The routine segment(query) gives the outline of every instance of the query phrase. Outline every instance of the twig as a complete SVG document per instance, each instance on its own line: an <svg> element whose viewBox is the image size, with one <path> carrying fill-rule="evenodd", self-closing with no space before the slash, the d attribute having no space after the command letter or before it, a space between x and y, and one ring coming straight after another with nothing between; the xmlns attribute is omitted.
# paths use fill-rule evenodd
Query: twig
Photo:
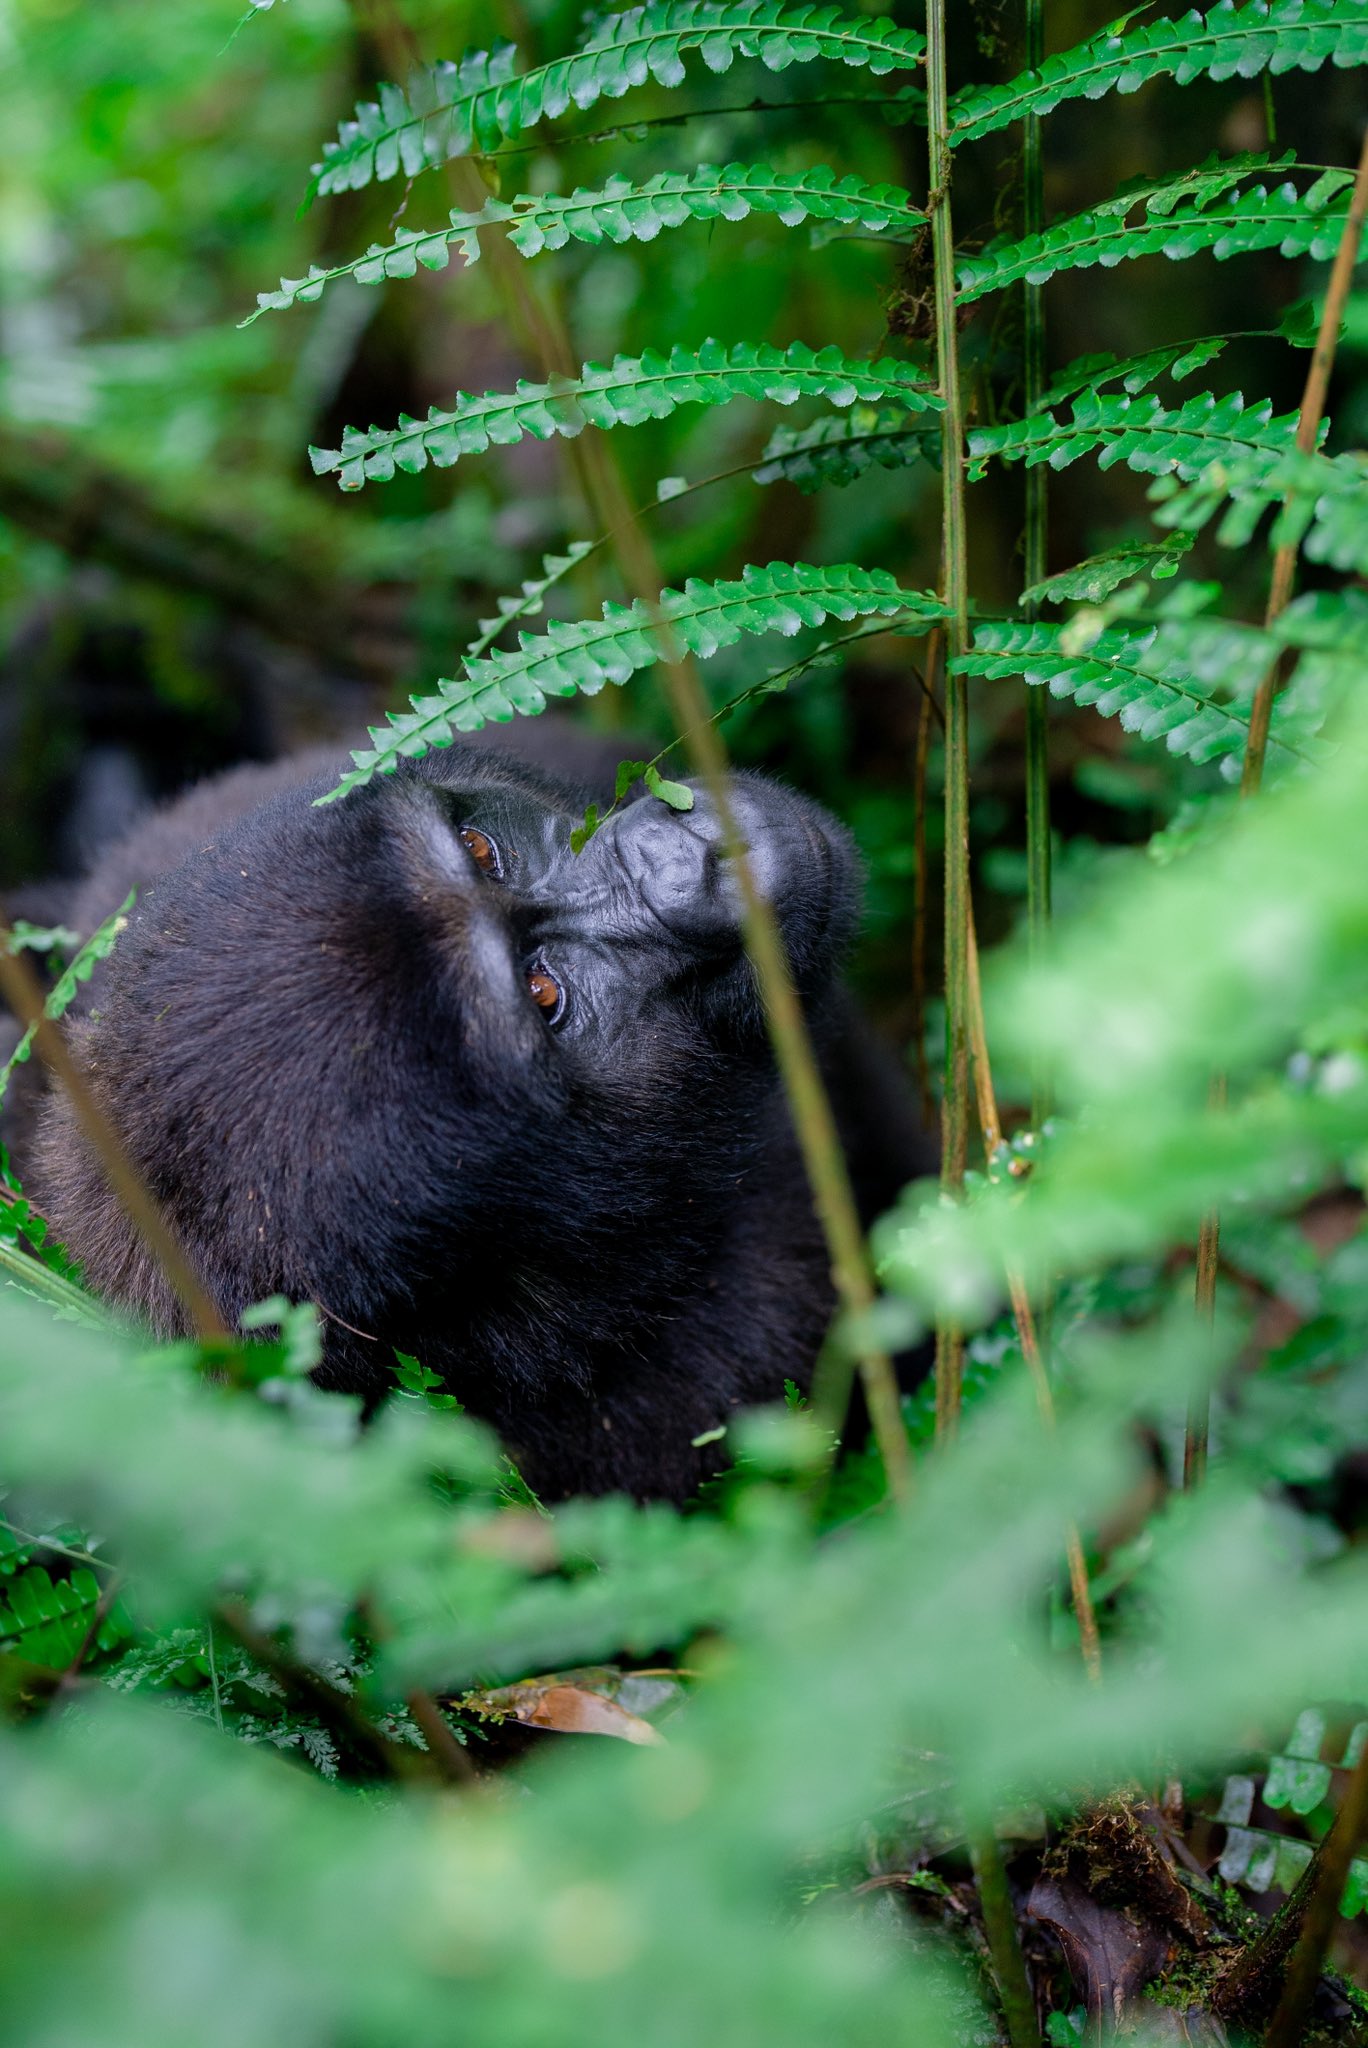
<svg viewBox="0 0 1368 2048"><path fill-rule="evenodd" d="M1224 2019L1258 2025L1275 2008L1263 2048L1298 2048L1305 2028L1310 2003L1322 1971L1353 1855L1368 1823L1368 1748L1366 1744L1356 1763L1335 1822L1282 1907L1238 1957L1214 1993L1213 2008Z"/></svg>
<svg viewBox="0 0 1368 2048"><path fill-rule="evenodd" d="M1028 934L1033 962L1039 966L1047 938L1052 914L1052 857L1049 765L1049 693L1042 689L1027 689L1025 707L1025 770ZM1048 466L1042 463L1026 468L1023 572L1028 590L1045 581L1048 565ZM1027 281L1024 286L1023 401L1028 418L1039 404L1045 387L1045 322L1042 283ZM1023 170L1024 230L1027 236L1044 232L1043 165L1040 116L1028 111L1023 123ZM1025 0L1025 61L1027 69L1037 69L1044 57L1044 0ZM1048 1118L1051 1102L1049 1078L1038 1056L1032 1070L1032 1125L1038 1130ZM1023 608L1028 622L1038 617L1039 603L1030 599Z"/></svg>
<svg viewBox="0 0 1368 2048"><path fill-rule="evenodd" d="M1366 126L1352 194L1341 235L1299 413L1296 446L1302 453L1314 452L1340 331L1368 209L1368 130ZM1275 658L1261 678L1252 704L1240 789L1245 800L1261 789L1274 702L1288 669L1285 651ZM1207 1466L1210 1404L1210 1382L1205 1376L1191 1389L1184 1445L1184 1486L1200 1485ZM1214 1321L1220 1250L1220 1215L1214 1210L1200 1224L1194 1294L1197 1315L1210 1326ZM1297 542L1286 542L1275 553L1265 614L1265 627L1271 626L1287 607L1295 582ZM1226 1077L1218 1072L1211 1084L1210 1106L1218 1111L1225 1103Z"/></svg>
<svg viewBox="0 0 1368 2048"><path fill-rule="evenodd" d="M211 1617L307 1711L315 1716L332 1734L339 1735L373 1767L390 1776L411 1781L445 1777L432 1753L417 1750L382 1733L352 1700L306 1666L289 1657L273 1639L255 1626L243 1601L234 1599L220 1602Z"/></svg>
<svg viewBox="0 0 1368 2048"><path fill-rule="evenodd" d="M949 607L945 693L945 961L946 1057L942 1117L942 1187L956 1201L963 1193L968 1147L968 932L971 909L968 822L968 710L966 677L954 671L955 659L964 653L969 635L963 417L961 400L954 273L954 245L950 198L951 156L948 142L947 29L945 0L930 0L927 9L927 65L930 211L933 244L938 380L942 400L942 548L945 597ZM964 1343L962 1331L945 1317L937 1325L935 1375L937 1444L947 1444L956 1434L960 1409Z"/></svg>
<svg viewBox="0 0 1368 2048"><path fill-rule="evenodd" d="M177 1297L201 1342L226 1344L229 1334L216 1306L189 1261L69 1051L59 1026L45 1014L43 991L24 954L7 950L8 928L0 924L0 993L23 1027L33 1032L33 1048L66 1094L84 1138L96 1156L110 1187Z"/></svg>
<svg viewBox="0 0 1368 2048"><path fill-rule="evenodd" d="M477 1776L474 1766L464 1747L456 1738L433 1697L424 1690L415 1690L408 1695L406 1703L414 1721L424 1735L431 1757L448 1783L467 1785L475 1783Z"/></svg>
<svg viewBox="0 0 1368 2048"><path fill-rule="evenodd" d="M942 629L937 625L929 637L921 688L912 795L914 826L914 910L912 944L912 1035L920 1108L928 1131L933 1124L935 1113L926 1043L926 1006L928 859L926 824L926 787L933 710L939 715L935 692L943 640Z"/></svg>
<svg viewBox="0 0 1368 2048"><path fill-rule="evenodd" d="M1343 226L1301 403L1296 440L1296 447L1304 453L1314 452L1342 321L1368 213L1368 130L1366 126L1350 203ZM1241 783L1241 795L1255 794L1261 786L1273 704L1282 680L1283 660L1280 655L1262 677L1253 701ZM1287 541L1276 550L1265 617L1266 627L1275 621L1290 601L1295 577L1297 543Z"/></svg>

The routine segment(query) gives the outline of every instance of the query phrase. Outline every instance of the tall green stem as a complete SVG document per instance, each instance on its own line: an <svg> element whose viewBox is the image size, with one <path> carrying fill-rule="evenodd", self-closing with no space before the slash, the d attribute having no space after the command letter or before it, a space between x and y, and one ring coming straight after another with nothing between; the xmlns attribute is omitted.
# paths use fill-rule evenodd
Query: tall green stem
<svg viewBox="0 0 1368 2048"><path fill-rule="evenodd" d="M970 895L968 816L968 713L966 678L955 670L955 660L967 649L968 602L963 413L960 386L950 181L945 0L929 0L927 11L927 73L930 194L928 204L932 227L939 390L945 402L942 432L942 543L944 592L950 611L946 632L945 737L945 959L946 1055L942 1121L942 1185L953 1199L962 1193L967 1162L969 1103L968 1035ZM963 1332L946 1321L936 1331L936 1434L941 1443L953 1438L958 1425L963 1361Z"/></svg>
<svg viewBox="0 0 1368 2048"><path fill-rule="evenodd" d="M1001 1849L991 1823L972 1816L968 1826L968 1844L976 1878L992 1966L1011 2048L1041 2048L1034 2001L1019 1941L1015 1915Z"/></svg>
<svg viewBox="0 0 1368 2048"><path fill-rule="evenodd" d="M1027 882L1028 927L1032 954L1038 959L1043 951L1051 916L1051 834L1048 747L1049 696L1043 689L1026 691L1025 718ZM1036 464L1025 471L1024 582L1029 589L1043 581L1048 569L1048 465ZM1023 391L1025 412L1029 415L1039 406L1045 387L1045 329L1042 284L1027 282L1024 288ZM1025 116L1023 142L1023 225L1028 235L1044 231L1043 167L1040 117L1031 112ZM1025 57L1027 68L1037 69L1044 56L1044 0L1025 0ZM1033 1076L1032 1122L1038 1129L1050 1111L1048 1079L1040 1069ZM1028 621L1037 617L1038 605L1033 599L1024 607Z"/></svg>

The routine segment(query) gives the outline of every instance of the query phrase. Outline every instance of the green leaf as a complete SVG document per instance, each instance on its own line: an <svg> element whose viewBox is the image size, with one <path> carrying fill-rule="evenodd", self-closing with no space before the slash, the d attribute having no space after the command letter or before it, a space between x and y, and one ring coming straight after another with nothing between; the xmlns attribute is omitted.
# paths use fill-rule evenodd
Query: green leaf
<svg viewBox="0 0 1368 2048"><path fill-rule="evenodd" d="M1350 172L1323 173L1304 194L1289 180L1272 189L1260 183L1233 193L1244 168L1243 161L1220 173L1196 173L1119 198L1106 206L1056 223L1040 234L993 244L980 255L959 260L958 297L966 303L1025 280L1037 285L1062 272L1100 265L1107 268L1154 253L1176 262L1209 250L1218 260L1273 247L1284 256L1328 260L1339 247L1353 181Z"/></svg>
<svg viewBox="0 0 1368 2048"><path fill-rule="evenodd" d="M844 564L826 568L777 562L764 567L747 566L739 580L712 583L690 578L683 591L664 590L657 606L604 604L601 620L575 624L553 623L541 637L522 635L519 650L466 660L464 677L439 682L435 695L411 699L413 709L370 731L374 748L353 753L354 767L321 802L331 801L368 781L374 774L392 772L400 760L452 743L457 732L477 730L488 721L540 713L549 697L596 693L607 683L623 684L633 673L666 657L667 641L704 660L743 635L775 631L788 635L829 618L906 614L925 621L945 616L945 606L929 594L902 590L888 572Z"/></svg>
<svg viewBox="0 0 1368 2048"><path fill-rule="evenodd" d="M1083 390L1098 391L1104 384L1119 383L1132 395L1144 390L1168 373L1176 383L1221 355L1231 337L1222 336L1163 346L1123 359L1109 352L1090 354L1075 359L1052 378L1031 413L1037 414Z"/></svg>
<svg viewBox="0 0 1368 2048"><path fill-rule="evenodd" d="M1276 74L1299 68L1310 72L1329 62L1345 68L1368 62L1368 15L1358 0L1254 0L1237 8L1231 0L1222 0L1204 14L1194 9L1179 18L1145 22L1121 32L1110 28L1003 85L970 88L957 95L951 106L950 140L953 146L1000 128L1028 113L1044 116L1067 99L1098 99L1110 91L1133 92L1155 77L1168 76L1185 85L1199 78L1252 78L1267 68Z"/></svg>
<svg viewBox="0 0 1368 2048"><path fill-rule="evenodd" d="M1180 480L1163 476L1151 489L1157 523L1198 531L1222 511L1215 538L1225 546L1247 547L1263 515L1274 505L1280 508L1268 534L1269 546L1300 545L1308 558L1346 572L1368 574L1368 459L1356 452L1330 457L1316 451L1259 447L1217 458L1193 472L1179 471Z"/></svg>
<svg viewBox="0 0 1368 2048"><path fill-rule="evenodd" d="M128 916L136 899L136 890L130 892L118 909L105 919L64 969L44 1000L44 1017L55 1022L62 1017L74 999L81 983L88 982L96 967L109 956L128 922ZM35 1029L32 1025L23 1034L11 1055L0 1068L0 1097L2 1101L15 1067L30 1058Z"/></svg>
<svg viewBox="0 0 1368 2048"><path fill-rule="evenodd" d="M724 73L738 56L756 58L771 72L823 58L882 75L920 65L925 39L884 19L845 15L835 5L784 5L781 0L666 0L601 18L579 51L518 74L515 46L504 44L417 72L407 89L384 84L377 101L360 104L313 168L314 190L327 195L419 171L473 150L488 150L573 107L583 112L605 97L616 99L650 80L669 88L684 82L684 54L698 51L709 72Z"/></svg>
<svg viewBox="0 0 1368 2048"><path fill-rule="evenodd" d="M398 229L393 243L372 245L364 255L327 269L314 265L302 279L282 278L278 291L259 293L257 311L239 324L248 326L264 312L317 301L330 282L347 277L367 285L447 267L453 248L468 265L480 258L482 229L498 227L525 259L576 241L592 245L652 241L663 231L696 221L741 221L753 214L771 215L791 227L810 220L882 234L923 216L905 189L889 184L873 185L820 164L802 172L780 173L763 164L734 163L722 168L704 165L689 173L661 173L640 184L616 174L600 189L579 188L569 196L521 194L510 201L491 199L478 213L452 211L447 228L431 230Z"/></svg>
<svg viewBox="0 0 1368 2048"><path fill-rule="evenodd" d="M35 1564L10 1580L0 1601L0 1648L17 1653L34 1663L60 1669L72 1661L87 1636L101 1598L101 1588L93 1572L81 1565L67 1579L53 1581L46 1570Z"/></svg>
<svg viewBox="0 0 1368 2048"><path fill-rule="evenodd" d="M1084 391L1072 406L1068 417L1044 412L994 427L972 429L967 439L970 476L981 477L990 458L1062 467L1095 452L1103 470L1120 463L1136 471L1194 479L1217 463L1228 464L1255 455L1266 461L1295 447L1298 414L1274 415L1268 400L1247 405L1238 391L1219 399L1210 392L1199 393L1175 410L1166 409L1156 394L1131 395ZM1178 523L1191 528L1198 522L1185 519Z"/></svg>
<svg viewBox="0 0 1368 2048"><path fill-rule="evenodd" d="M939 454L940 430L937 422L901 406L858 405L838 417L824 417L803 428L776 427L752 476L759 485L785 480L808 494L827 484L841 486L853 482L874 467L900 468ZM928 410L941 410L934 399Z"/></svg>
<svg viewBox="0 0 1368 2048"><path fill-rule="evenodd" d="M1059 625L1042 622L984 623L976 629L971 650L952 664L957 672L995 680L1018 676L1032 686L1048 688L1052 696L1095 708L1103 717L1118 717L1124 729L1148 740L1163 740L1169 751L1199 762L1221 761L1237 773L1248 736L1248 706L1216 700L1196 678L1203 672L1228 688L1235 677L1252 685L1278 652L1276 642L1252 630L1219 621L1102 628L1100 620ZM1300 747L1287 737L1285 725L1275 717L1277 736L1270 744L1288 760L1304 758L1305 733L1297 732ZM1280 705L1285 720L1291 708Z"/></svg>
<svg viewBox="0 0 1368 2048"><path fill-rule="evenodd" d="M315 474L337 474L342 490L359 490L367 480L386 481L398 472L415 473L428 466L449 467L466 454L513 443L530 434L539 439L576 436L588 425L605 428L664 418L684 404L721 405L741 396L786 404L811 396L840 407L895 396L905 409L933 409L942 405L916 366L891 360L851 361L832 345L816 352L800 342L784 348L743 343L728 347L711 339L694 351L675 346L667 357L651 349L639 357L616 357L610 367L588 362L578 378L533 384L521 380L513 393L461 394L451 410L432 409L424 422L402 416L396 429L345 430L340 450L309 449Z"/></svg>
<svg viewBox="0 0 1368 2048"><path fill-rule="evenodd" d="M1193 536L1178 531L1167 540L1127 543L1092 557L1021 592L1020 604L1075 600L1095 605L1129 580L1145 574L1162 581L1174 575L1193 543Z"/></svg>
<svg viewBox="0 0 1368 2048"><path fill-rule="evenodd" d="M646 764L643 771L643 778L649 792L675 811L690 812L695 806L695 792L687 785L664 778L653 764Z"/></svg>

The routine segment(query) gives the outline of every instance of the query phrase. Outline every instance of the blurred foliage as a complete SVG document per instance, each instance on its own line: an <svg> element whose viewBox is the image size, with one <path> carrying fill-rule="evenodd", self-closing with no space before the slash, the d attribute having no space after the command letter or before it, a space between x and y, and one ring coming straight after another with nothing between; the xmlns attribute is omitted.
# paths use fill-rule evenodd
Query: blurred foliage
<svg viewBox="0 0 1368 2048"><path fill-rule="evenodd" d="M1275 0L1105 37L1103 9L1060 0L1045 73L1023 84L1015 11L986 3L954 14L956 196L973 469L972 832L984 948L1010 934L1023 896L1022 701L1049 689L1058 941L1043 960L1008 942L985 963L989 1038L1008 1110L1048 1071L1056 1114L980 1162L963 1206L916 1188L877 1234L890 1342L946 1311L973 1325L960 1440L934 1450L928 1393L904 1402L920 1468L910 1509L887 1513L878 1461L856 1444L834 1474L802 1403L732 1425L733 1474L690 1514L607 1500L543 1509L480 1430L436 1403L416 1361L374 1424L311 1386L311 1312L268 1303L226 1352L149 1346L89 1307L7 1168L0 1194L0 1702L1 2010L24 2046L596 2041L985 2044L1002 2036L967 1847L986 1815L1037 1870L1105 1790L1183 1779L1191 1834L1182 1893L1202 1921L1168 1987L1197 2016L1249 1932L1213 1874L1256 1895L1297 1882L1359 1748L1368 1681L1362 1454L1368 1435L1368 1055L1364 664L1368 299L1350 298L1321 446L1295 450L1293 422L1358 139L1368 12L1357 0ZM805 783L850 819L870 864L863 984L905 1044L931 1032L910 973L914 905L935 956L939 752L916 673L939 575L922 106L913 68L922 23L745 1L726 19L669 4L617 25L544 0L494 18L464 5L222 0L0 0L5 142L0 170L0 880L78 864L61 821L94 813L116 756L139 797L312 732L346 733L361 777L462 725L580 691L632 756L677 738L647 688L608 692L661 653L589 512L579 429L631 424L612 439L736 751ZM1221 772L1242 753L1255 684L1274 658L1290 663L1264 796L1239 809ZM1019 616L1022 471L1055 472L1044 619ZM1003 1295L1021 1278L1048 1297L1056 1429L1042 1427ZM1081 1530L1102 1625L1102 1682L1085 1678L1062 1562L1068 1528ZM1047 274L1051 385L1025 413L1018 280ZM1015 118L1049 111L1045 234L1024 240ZM1051 2040L1083 2039L1072 1966L1037 1933L1030 1958ZM1215 1329L1193 1322L1187 1245L1215 1204L1227 1219ZM613 1660L686 1673L661 1742L647 1740ZM1180 1492L1183 1415L1193 1383L1217 1386L1211 1477ZM545 1702L556 1692L629 1719L631 1742L570 1737ZM1302 596L1264 623L1271 545L1304 543ZM566 380L528 338L548 329L615 370ZM447 162L473 139L490 183L478 207ZM757 671L757 631L804 635L796 661ZM508 232L532 299L520 311L492 245ZM835 410L776 427L772 406L816 396ZM443 65L503 32L513 57Z"/></svg>

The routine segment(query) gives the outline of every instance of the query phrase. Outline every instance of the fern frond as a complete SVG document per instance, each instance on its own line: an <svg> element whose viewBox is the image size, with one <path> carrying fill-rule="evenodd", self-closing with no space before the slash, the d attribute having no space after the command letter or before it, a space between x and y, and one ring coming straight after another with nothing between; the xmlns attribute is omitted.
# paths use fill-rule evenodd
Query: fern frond
<svg viewBox="0 0 1368 2048"><path fill-rule="evenodd" d="M808 494L827 484L843 486L856 480L872 467L899 468L939 454L939 432L922 414L911 415L904 407L860 405L841 415L823 418L801 429L777 427L767 443L759 466L752 472L755 483L790 482Z"/></svg>
<svg viewBox="0 0 1368 2048"><path fill-rule="evenodd" d="M958 269L960 301L972 301L1022 281L1041 283L1060 272L1098 265L1109 267L1153 253L1177 262L1209 250L1218 260L1273 247L1284 256L1328 260L1339 246L1353 181L1351 172L1324 172L1304 194L1289 180L1273 188L1258 183L1237 192L1238 173L1216 187L1191 194L1181 179L1136 196L1122 207L1112 206L1083 213L1051 225L1042 233L988 247L981 255L962 259Z"/></svg>
<svg viewBox="0 0 1368 2048"><path fill-rule="evenodd" d="M519 597L499 597L496 601L497 618L480 620L481 632L463 651L463 659L476 658L484 654L514 619L536 616L541 612L547 592L562 581L584 560L606 543L601 539L597 541L578 541L570 543L563 555L545 554L542 559L543 574L539 578L523 580Z"/></svg>
<svg viewBox="0 0 1368 2048"><path fill-rule="evenodd" d="M888 572L844 564L828 567L774 562L765 567L747 566L740 579L713 583L690 579L682 591L664 590L657 606L605 604L599 621L551 624L542 636L521 635L519 649L465 661L463 678L441 680L434 695L412 699L412 713L393 715L387 727L372 728L373 749L353 753L354 767L322 801L331 801L382 773L392 772L400 760L452 743L457 733L543 711L548 696L592 695L667 657L673 646L703 660L747 634L774 632L790 635L833 618L907 614L932 620L946 614L934 595L903 590Z"/></svg>
<svg viewBox="0 0 1368 2048"><path fill-rule="evenodd" d="M61 1018L74 999L80 984L89 980L98 964L109 956L126 925L137 894L133 890L115 912L106 918L71 960L53 985L44 1001L44 1018L54 1022ZM0 1098L2 1102L15 1068L30 1057L36 1026L30 1025L22 1035L11 1054L0 1068Z"/></svg>
<svg viewBox="0 0 1368 2048"><path fill-rule="evenodd" d="M33 1565L10 1580L0 1601L0 1647L23 1656L27 1661L60 1670L71 1663L85 1639L99 1607L101 1587L89 1567L78 1567L69 1579L53 1581L44 1567Z"/></svg>
<svg viewBox="0 0 1368 2048"><path fill-rule="evenodd" d="M1086 388L1096 390L1106 384L1119 382L1132 396L1145 389L1166 373L1177 383L1219 357L1232 337L1216 336L1183 343L1163 345L1129 358L1118 358L1109 352L1085 355L1068 364L1050 382L1033 411L1041 412Z"/></svg>
<svg viewBox="0 0 1368 2048"><path fill-rule="evenodd" d="M1296 413L1275 416L1268 400L1248 405L1236 392L1219 399L1209 392L1197 394L1177 410L1167 410L1152 392L1137 396L1085 391L1073 405L1068 419L1046 412L993 427L972 430L968 438L970 475L979 478L990 458L1062 467L1095 452L1103 469L1122 463L1135 471L1195 478L1215 464L1251 456L1274 457L1294 446L1298 420Z"/></svg>
<svg viewBox="0 0 1368 2048"><path fill-rule="evenodd" d="M414 276L420 266L436 272L448 266L453 248L468 265L479 260L482 229L503 229L524 258L577 241L593 245L653 240L661 231L695 221L739 221L754 213L775 216L789 227L813 220L880 233L922 214L905 189L889 184L872 185L822 164L798 173L778 173L766 165L734 163L725 167L703 166L688 174L661 173L640 185L615 174L602 189L579 188L570 195L520 195L509 201L492 199L477 213L452 210L447 227L430 230L398 229L393 243L372 245L363 255L329 268L313 265L303 278L282 278L278 290L258 294L257 310L239 324L247 327L265 312L317 301L330 283L347 277L365 285Z"/></svg>
<svg viewBox="0 0 1368 2048"><path fill-rule="evenodd" d="M1294 449L1279 452L1253 451L1234 459L1215 462L1184 482L1167 476L1150 488L1158 507L1154 516L1160 526L1200 530L1225 506L1215 536L1222 545L1242 547L1249 543L1262 516L1275 504L1281 508L1270 533L1270 544L1301 546L1310 559L1348 573L1368 575L1368 460L1354 452L1333 457Z"/></svg>
<svg viewBox="0 0 1368 2048"><path fill-rule="evenodd" d="M941 404L916 366L891 360L849 361L834 346L815 351L800 342L783 349L742 343L728 347L710 339L695 351L675 347L667 357L653 350L633 358L618 356L610 366L587 363L578 378L538 384L521 381L512 393L460 394L451 410L432 409L424 422L402 416L396 429L345 430L340 450L309 449L315 474L337 473L342 490L359 490L367 480L388 481L398 471L417 473L430 462L448 468L463 455L533 437L577 436L586 425L606 428L666 417L683 404L719 405L741 396L790 404L802 397L815 397L837 406L896 397L906 409L933 408Z"/></svg>
<svg viewBox="0 0 1368 2048"><path fill-rule="evenodd" d="M1110 28L1003 85L968 89L952 102L950 136L952 146L1000 128L1030 112L1044 116L1065 100L1102 97L1107 91L1133 92L1155 77L1170 76L1183 85L1205 75L1217 80L1252 77L1268 68L1275 74L1298 68L1311 71L1327 63L1349 68L1368 61L1368 16L1359 0L1253 0L1237 8L1231 0L1220 0L1204 14L1194 9L1178 19L1163 19L1129 27L1124 33Z"/></svg>
<svg viewBox="0 0 1368 2048"><path fill-rule="evenodd" d="M1146 574L1159 581L1175 576L1183 558L1194 544L1195 536L1178 530L1169 540L1134 542L1113 548L1049 577L1021 592L1020 604L1070 601L1098 604L1125 583Z"/></svg>
<svg viewBox="0 0 1368 2048"><path fill-rule="evenodd" d="M662 0L603 18L579 51L519 74L515 46L504 44L422 70L406 89L384 84L376 102L361 103L313 168L314 190L327 195L403 174L409 177L454 156L495 147L573 106L583 112L604 97L617 98L651 79L670 88L684 81L684 54L697 51L710 72L728 71L737 56L756 58L772 71L821 58L867 69L877 76L920 64L925 39L888 21L844 14L835 5L786 5L783 0Z"/></svg>
<svg viewBox="0 0 1368 2048"><path fill-rule="evenodd" d="M958 672L993 679L1020 677L1030 685L1048 688L1052 696L1095 708L1104 717L1119 717L1123 728L1147 740L1163 739L1170 751L1200 763L1220 761L1224 772L1237 775L1248 735L1248 709L1238 703L1217 701L1200 685L1198 669L1228 684L1234 671L1249 691L1278 648L1270 637L1220 621L1172 622L1148 627L1112 626L1087 636L1076 621L1061 626L1035 622L984 623L976 629L972 649L953 664ZM1296 712L1280 702L1275 712L1276 746L1288 762L1308 759L1304 731L1288 734Z"/></svg>

